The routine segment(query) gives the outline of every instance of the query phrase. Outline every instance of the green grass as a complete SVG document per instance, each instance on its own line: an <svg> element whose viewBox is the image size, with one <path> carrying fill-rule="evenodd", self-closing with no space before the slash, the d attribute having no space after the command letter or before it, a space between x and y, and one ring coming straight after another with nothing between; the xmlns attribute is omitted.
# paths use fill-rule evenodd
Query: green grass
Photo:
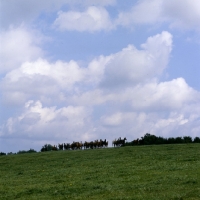
<svg viewBox="0 0 200 200"><path fill-rule="evenodd" d="M114 199L118 200L123 199L128 199L169 200L200 199L200 144L184 144L182 145L165 145L141 146L87 150L48 152L27 154L4 156L0 156L0 199L74 199L89 199Z"/></svg>

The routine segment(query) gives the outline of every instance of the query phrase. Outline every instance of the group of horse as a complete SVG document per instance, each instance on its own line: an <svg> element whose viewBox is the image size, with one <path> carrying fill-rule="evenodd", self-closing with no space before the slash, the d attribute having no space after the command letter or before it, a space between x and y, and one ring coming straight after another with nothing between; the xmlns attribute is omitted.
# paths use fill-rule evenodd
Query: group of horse
<svg viewBox="0 0 200 200"><path fill-rule="evenodd" d="M85 141L84 143L80 142L74 142L70 144L71 143L68 143L58 144L58 149L61 150L74 150L81 149L79 150L84 149L90 149L99 148L108 147L108 141L100 139L101 140L90 141L92 142L87 142Z"/></svg>
<svg viewBox="0 0 200 200"><path fill-rule="evenodd" d="M126 136L123 140L121 137L112 141L112 146L117 147L119 147L125 144L126 139L127 141Z"/></svg>
<svg viewBox="0 0 200 200"><path fill-rule="evenodd" d="M144 139L142 138L143 139L138 139L134 140L131 142L133 146L134 145L143 145L144 143Z"/></svg>
<svg viewBox="0 0 200 200"><path fill-rule="evenodd" d="M47 144L42 147L41 151L47 151L54 150L52 151L63 150L76 150L81 149L79 150L85 149L89 149L104 148L108 147L108 142L105 138L105 140L99 139L101 140L96 140L89 142L85 141L84 143L80 142L67 143L58 144L58 146L54 145L55 146L49 145L47 145ZM125 144L126 138L122 139L120 136L120 138L113 140L112 145L115 147L119 147Z"/></svg>

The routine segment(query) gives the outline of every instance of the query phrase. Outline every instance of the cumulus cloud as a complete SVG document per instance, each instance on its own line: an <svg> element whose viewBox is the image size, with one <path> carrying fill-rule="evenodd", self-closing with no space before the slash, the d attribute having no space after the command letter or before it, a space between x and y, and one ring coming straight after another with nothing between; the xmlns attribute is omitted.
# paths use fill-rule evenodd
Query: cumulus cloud
<svg viewBox="0 0 200 200"><path fill-rule="evenodd" d="M110 56L100 56L94 59L89 63L87 68L82 67L78 65L77 61L72 60L68 62L58 61L52 63L44 59L40 58L35 61L31 62L25 62L19 67L7 73L0 83L0 87L2 91L2 101L7 105L22 105L29 99L38 99L42 100L46 102L62 102L71 99L75 104L80 102L73 99L74 94L85 96L83 102L84 102L89 98L88 93L91 93L91 90L96 88L103 76L106 63L108 63L110 59ZM101 93L92 91L92 93ZM56 95L56 99L54 98Z"/></svg>
<svg viewBox="0 0 200 200"><path fill-rule="evenodd" d="M115 108L111 111L116 113L109 115L109 117L104 116L102 119L105 124L115 125L119 125L123 120L127 121L129 115L123 116L123 113L117 112L116 114L117 109L122 111L127 114L134 113L140 113L145 112L145 115L153 113L159 117L168 119L169 116L172 117L171 113L176 113L176 115L173 115L173 119L175 116L180 120L180 124L184 124L183 122L188 120L182 120L184 116L192 121L199 118L198 113L200 108L200 104L198 103L200 99L200 93L192 88L188 86L188 85L183 78L178 78L173 80L165 82L158 82L154 80L150 80L149 82L143 84L139 84L131 88L124 87L124 90L110 91L110 99L107 98L107 102L111 102L113 108ZM153 116L151 120L155 120ZM104 94L106 98L106 94Z"/></svg>
<svg viewBox="0 0 200 200"><path fill-rule="evenodd" d="M3 133L0 135L4 137L17 136L27 138L32 139L30 138L41 139L46 138L48 141L53 139L56 141L63 140L67 139L70 140L74 137L75 139L78 135L80 139L84 139L84 135L90 127L89 122L90 124L90 116L89 118L90 111L83 107L79 106L73 107L75 106L69 106L60 108L56 108L56 106L50 107L44 107L40 101L36 101L30 100L25 103L24 109L21 115L14 117L9 118L3 128Z"/></svg>
<svg viewBox="0 0 200 200"><path fill-rule="evenodd" d="M188 0L183 1L179 0L174 1L170 0L171 1L163 1L163 16L165 16L169 19L170 23L171 26L177 28L175 27L182 28L187 28L198 29L199 31L200 23L200 2L197 0L192 1L192 2Z"/></svg>
<svg viewBox="0 0 200 200"><path fill-rule="evenodd" d="M108 13L103 7L99 7L91 6L84 12L79 12L73 11L63 12L59 11L58 16L54 23L54 26L61 30L67 30L86 31L92 32L94 31L107 30L112 29L112 24Z"/></svg>
<svg viewBox="0 0 200 200"><path fill-rule="evenodd" d="M6 0L8 1L1 1L0 5L1 15L1 26L5 27L6 28L10 26L10 25L14 25L18 26L22 24L23 23L32 21L41 13L39 12L57 9L63 4L64 4L64 0L60 0L54 1L56 0L45 1L43 0L39 2L32 0L28 1L24 0L15 1L11 0Z"/></svg>
<svg viewBox="0 0 200 200"><path fill-rule="evenodd" d="M0 56L1 64L0 73L7 72L11 70L19 67L23 62L27 61L31 61L43 55L43 50L39 47L39 43L40 45L43 37L37 32L33 30L31 31L27 30L25 27L21 26L17 28L10 28L9 30L0 32L0 41L1 45L0 52Z"/></svg>
<svg viewBox="0 0 200 200"><path fill-rule="evenodd" d="M28 140L25 142L31 144L31 140L37 141L34 144L37 149L46 143L68 142L84 140L90 140L106 138L110 141L115 138L121 136L126 136L129 140L143 136L147 132L165 137L174 136L190 135L194 137L198 135L200 129L199 125L200 121L199 115L200 111L200 93L189 86L183 78L178 78L163 82L159 78L168 64L172 47L172 35L165 31L161 33L148 38L145 43L141 45L141 49L137 49L134 45L130 45L117 53L104 56L102 55L93 59L88 63L87 67L83 67L74 60L67 62L61 61L51 62L41 58L34 61L23 62L19 67L8 72L1 81L1 89L4 100L4 106L17 100L19 109L16 114L12 114L0 125L0 132L1 138L7 139L12 138L22 138Z"/></svg>
<svg viewBox="0 0 200 200"><path fill-rule="evenodd" d="M26 62L19 68L8 73L5 78L11 82L16 82L20 80L21 78L25 77L29 78L37 76L43 76L47 77L56 81L60 87L65 87L66 90L68 88L76 82L82 80L82 75L81 70L78 65L75 61L71 61L68 63L60 61L56 61L58 62L52 64L47 61L43 59L38 59L37 61L33 62Z"/></svg>
<svg viewBox="0 0 200 200"><path fill-rule="evenodd" d="M0 11L1 9L0 16L0 25L6 28L10 26L10 25L14 25L18 26L23 23L29 22L35 20L41 13L42 12L46 12L55 11L65 5L74 6L89 6L93 5L100 6L114 5L116 1L114 0L101 0L103 1L95 0L83 0L85 1L77 0L47 0L49 1L43 0L39 1L31 0L28 1L24 0L20 0L16 1L12 0L8 0L4 1L1 1L0 6Z"/></svg>
<svg viewBox="0 0 200 200"><path fill-rule="evenodd" d="M130 12L123 12L119 13L118 19L117 19L116 23L122 25L127 26L131 24L145 24L157 22L160 20L163 20L160 18L161 12L162 0L151 0L153 1L141 0L143 1L138 1L137 4L132 7Z"/></svg>
<svg viewBox="0 0 200 200"><path fill-rule="evenodd" d="M200 2L197 0L192 1L192 2L188 0L184 1L178 0L171 0L167 1L161 0L154 0L150 1L146 0L141 0L143 1L138 1L136 5L133 6L129 12L120 12L117 21L116 19L116 24L125 26L141 24L148 24L163 23L167 22L171 27L178 28L186 28L195 29L199 30L200 22Z"/></svg>
<svg viewBox="0 0 200 200"><path fill-rule="evenodd" d="M50 63L43 59L39 59L34 62L26 62L20 67L6 74L6 75L3 79L1 84L1 88L4 92L3 99L6 104L15 104L19 102L23 103L30 98L47 98L45 99L52 98L56 95L58 99L61 91L70 91L77 82L83 81L85 74L85 70L80 68L75 61L70 61L69 63L58 61L55 63ZM16 98L9 98L8 99L9 95Z"/></svg>
<svg viewBox="0 0 200 200"><path fill-rule="evenodd" d="M74 98L78 95L83 98L83 102L87 103L91 99L90 95L95 95L95 99L94 104L99 103L111 98L112 96L108 95L102 99L102 91L98 89L99 84L104 89L131 87L139 83L148 81L160 75L166 67L168 62L172 46L172 37L170 33L166 32L161 32L163 33L148 38L146 42L140 46L143 48L140 50L136 49L133 45L129 45L128 47L117 53L106 56L99 56L91 61L86 68L79 66L77 62L72 60L69 62L58 61L54 63L51 63L44 59L38 59L32 62L25 62L19 67L6 74L1 83L1 87L3 92L2 98L6 104L18 104L19 101L22 104L29 99L54 99L53 96L56 95L58 100L62 101ZM75 98L73 101L78 103ZM86 90L83 88L89 88Z"/></svg>
<svg viewBox="0 0 200 200"><path fill-rule="evenodd" d="M136 109L143 109L153 111L154 110L160 111L177 110L181 110L189 103L197 103L199 98L196 98L199 96L198 92L193 89L187 85L187 84L183 78L179 78L166 82L161 82L159 83L151 81L150 83L143 85L138 85L131 91L128 92L136 96L132 102L132 106Z"/></svg>
<svg viewBox="0 0 200 200"><path fill-rule="evenodd" d="M114 88L119 86L130 85L138 84L138 83L150 80L154 77L158 77L163 71L166 67L168 63L170 54L172 47L172 35L167 32L161 32L163 33L148 38L146 43L141 44L142 50L136 49L133 45L129 45L129 46L118 53L114 54L108 63L105 68L105 76L101 83L101 85L108 88L110 87Z"/></svg>
<svg viewBox="0 0 200 200"><path fill-rule="evenodd" d="M118 127L123 125L123 126L129 122L130 123L134 118L135 120L136 115L135 113L127 112L117 112L115 113L114 113L110 115L106 115L101 117L101 119L100 119L103 126L114 127Z"/></svg>
<svg viewBox="0 0 200 200"><path fill-rule="evenodd" d="M82 4L86 6L96 5L99 6L112 6L116 4L116 0L84 0L86 1L78 0L71 0L70 3L71 4Z"/></svg>
<svg viewBox="0 0 200 200"><path fill-rule="evenodd" d="M140 107L137 107L134 100L137 95L137 93L133 95L129 93L129 98L131 98L133 104L133 108L129 107L129 102L126 98L124 101L116 100L112 99L112 105L116 106L111 113L108 112L101 117L99 123L99 131L101 131L111 139L112 138L122 135L126 136L129 140L134 138L138 138L142 136L148 132L154 134L158 136L169 137L186 136L191 135L189 136L195 137L199 135L199 127L200 119L198 113L200 109L200 104L196 102L198 100L190 101L185 100L184 107L181 108L173 105L174 104L178 104L178 101L172 97L173 101L168 104L165 110L167 102L164 106L160 103L160 99L152 99L154 105L148 105L148 100L145 101L147 105L141 104L144 102L138 103ZM193 97L199 100L200 96L200 92L196 92L196 93ZM138 99L143 102L143 96L139 96ZM121 93L120 93L114 97L118 97L120 100ZM162 93L162 91L157 91L157 93ZM182 102L180 104L184 105Z"/></svg>
<svg viewBox="0 0 200 200"><path fill-rule="evenodd" d="M6 29L13 24L14 27L31 22L36 22L35 20L39 17L41 13L54 12L65 9L66 5L72 11L63 12L59 12L57 18L54 23L55 26L61 30L91 31L90 32L101 30L110 30L117 27L118 25L127 26L134 26L138 24L148 24L152 25L160 23L167 23L174 28L185 28L199 30L200 12L200 5L198 0L189 1L173 0L166 1L162 0L154 0L150 1L146 0L137 1L137 3L133 5L129 12L121 10L115 20L111 20L108 13L104 7L107 6L115 6L119 3L115 0L87 0L83 1L77 0L51 0L47 1L43 0L39 2L32 0L21 0L15 1L11 0L1 1L0 6L0 23L2 27ZM83 12L73 11L75 7L80 10L87 9Z"/></svg>

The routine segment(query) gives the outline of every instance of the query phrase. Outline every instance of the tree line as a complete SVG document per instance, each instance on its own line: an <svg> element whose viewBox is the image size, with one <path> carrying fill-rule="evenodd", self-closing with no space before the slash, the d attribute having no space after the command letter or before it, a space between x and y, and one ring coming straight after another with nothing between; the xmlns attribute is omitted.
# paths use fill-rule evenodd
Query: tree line
<svg viewBox="0 0 200 200"><path fill-rule="evenodd" d="M199 137L195 137L193 140L191 136L175 137L164 138L160 136L158 137L152 134L148 133L146 133L143 137L135 139L130 142L125 142L121 145L117 145L118 144L117 141L120 139L112 141L117 143L116 146L127 146L144 145L152 145L171 144L177 144L196 143L200 143L200 139ZM10 152L8 153L0 152L0 156L7 155L19 154L32 153L36 153L37 151L33 149L31 149L27 151L23 150L21 150L16 153ZM47 151L58 150L61 148L58 148L54 145L49 144L45 144L41 149L40 152ZM92 145L96 145L95 144L95 142L93 142ZM69 150L71 148L70 146ZM72 144L74 144L73 142ZM91 147L90 145L90 149ZM90 144L91 145L91 142ZM92 147L93 148L94 146Z"/></svg>
<svg viewBox="0 0 200 200"><path fill-rule="evenodd" d="M142 136L141 139L136 139L130 142L127 142L123 145L126 146L143 145L152 145L169 144L176 144L193 143L200 143L200 139L199 137L195 137L193 140L192 137L188 136L178 137L174 137L164 138L160 136L158 137L149 133L146 133L143 138Z"/></svg>
<svg viewBox="0 0 200 200"><path fill-rule="evenodd" d="M3 152L0 152L0 156L5 155L14 155L19 154L32 153L36 153L37 151L33 149L28 150L27 151L25 150L21 150L16 153L10 152L7 153L7 154Z"/></svg>

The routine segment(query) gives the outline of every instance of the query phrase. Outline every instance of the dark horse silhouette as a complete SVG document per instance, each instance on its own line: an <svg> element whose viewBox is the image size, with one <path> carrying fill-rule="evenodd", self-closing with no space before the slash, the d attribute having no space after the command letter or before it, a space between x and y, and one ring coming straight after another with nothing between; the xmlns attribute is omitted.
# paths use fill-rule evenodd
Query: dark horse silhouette
<svg viewBox="0 0 200 200"><path fill-rule="evenodd" d="M117 146L117 147L120 146L124 145L126 140L127 140L126 137L123 139L121 139L121 136L117 141L116 138L113 142L114 147Z"/></svg>

